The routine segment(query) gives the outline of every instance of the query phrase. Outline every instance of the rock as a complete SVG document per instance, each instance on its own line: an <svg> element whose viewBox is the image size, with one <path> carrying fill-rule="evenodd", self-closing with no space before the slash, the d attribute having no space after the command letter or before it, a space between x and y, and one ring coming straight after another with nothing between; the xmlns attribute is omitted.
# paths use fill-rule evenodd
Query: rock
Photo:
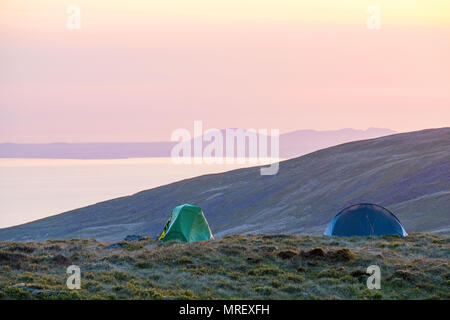
<svg viewBox="0 0 450 320"><path fill-rule="evenodd" d="M26 286L25 283L20 283L13 285L13 287L25 287Z"/></svg>

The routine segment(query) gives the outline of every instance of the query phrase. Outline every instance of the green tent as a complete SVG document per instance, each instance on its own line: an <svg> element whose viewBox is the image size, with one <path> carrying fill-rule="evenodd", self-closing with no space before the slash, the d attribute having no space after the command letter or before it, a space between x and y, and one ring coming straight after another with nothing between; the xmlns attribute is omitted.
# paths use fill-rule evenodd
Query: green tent
<svg viewBox="0 0 450 320"><path fill-rule="evenodd" d="M158 239L162 241L170 241L175 240L183 242L190 242L215 239L214 238L201 208L197 206L188 204L184 204L174 208L170 217Z"/></svg>

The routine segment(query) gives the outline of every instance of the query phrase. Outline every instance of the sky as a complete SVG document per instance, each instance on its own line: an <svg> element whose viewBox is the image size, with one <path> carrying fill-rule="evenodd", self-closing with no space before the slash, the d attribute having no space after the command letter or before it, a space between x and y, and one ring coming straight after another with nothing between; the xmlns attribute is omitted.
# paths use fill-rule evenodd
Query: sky
<svg viewBox="0 0 450 320"><path fill-rule="evenodd" d="M400 132L439 127L450 126L450 1L424 0L369 1L359 0L338 1L312 0L99 0L43 0L37 1L1 0L0 5L0 142L36 143L57 142L122 142L170 140L171 133L178 128L193 130L193 120L202 120L204 128L234 128L279 129L281 133L301 129L331 130L345 128L365 129L369 127L389 128ZM70 15L67 10L71 4L80 8L80 29L68 29L67 24ZM367 24L370 4L380 8L380 29L370 29Z"/></svg>

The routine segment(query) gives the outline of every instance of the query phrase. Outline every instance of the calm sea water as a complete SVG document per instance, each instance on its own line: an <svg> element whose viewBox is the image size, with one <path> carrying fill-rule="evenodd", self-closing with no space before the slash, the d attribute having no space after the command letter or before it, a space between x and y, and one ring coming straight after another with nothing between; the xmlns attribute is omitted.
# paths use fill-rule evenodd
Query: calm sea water
<svg viewBox="0 0 450 320"><path fill-rule="evenodd" d="M254 166L254 164L200 164L173 164L169 158L140 158L138 159L101 160L35 159L0 159L0 228L16 225L110 199L131 194L180 180L205 174L222 172L244 167Z"/></svg>

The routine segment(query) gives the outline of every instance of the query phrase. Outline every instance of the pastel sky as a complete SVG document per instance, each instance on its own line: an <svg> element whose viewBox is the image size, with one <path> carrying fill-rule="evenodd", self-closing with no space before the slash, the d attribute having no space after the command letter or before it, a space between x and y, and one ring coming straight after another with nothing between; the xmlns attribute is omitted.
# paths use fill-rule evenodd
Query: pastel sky
<svg viewBox="0 0 450 320"><path fill-rule="evenodd" d="M172 131L178 128L192 129L194 120L202 120L205 128L277 128L284 132L300 129L328 130L349 127L355 128L382 127L405 131L434 127L450 126L450 1L446 0L353 0L343 1L307 0L70 0L1 0L0 5L0 142L49 142L140 141L169 140ZM80 6L81 13L81 30L69 30L66 26L68 5ZM369 30L366 24L369 5L378 5L381 11L381 30Z"/></svg>

